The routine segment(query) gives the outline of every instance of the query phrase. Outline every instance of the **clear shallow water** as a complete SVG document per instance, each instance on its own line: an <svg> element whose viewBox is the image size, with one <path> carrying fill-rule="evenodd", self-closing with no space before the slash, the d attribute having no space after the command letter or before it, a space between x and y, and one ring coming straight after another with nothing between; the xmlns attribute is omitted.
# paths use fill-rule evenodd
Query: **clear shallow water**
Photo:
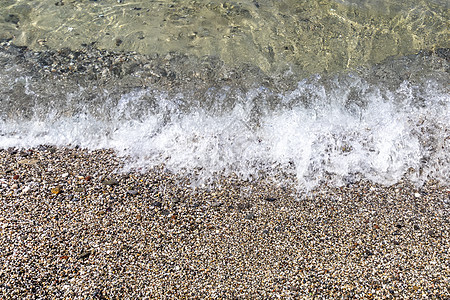
<svg viewBox="0 0 450 300"><path fill-rule="evenodd" d="M448 5L438 1L418 1L403 3L392 1L286 1L247 1L242 3L130 1L72 1L32 3L12 0L1 3L4 22L0 21L1 32L7 40L0 48L0 147L31 147L43 144L97 148L112 148L128 158L127 168L145 168L163 164L172 171L190 173L195 182L204 183L218 174L236 173L245 178L286 174L295 178L301 188L309 189L323 182L339 185L365 178L384 184L392 184L405 177L419 184L432 178L447 185L450 174L450 120L448 35ZM95 48L117 51L134 50L135 54L124 52L98 52ZM419 49L444 48L413 55ZM30 51L11 46L12 44L29 46Z"/></svg>
<svg viewBox="0 0 450 300"><path fill-rule="evenodd" d="M252 64L265 72L280 73L290 70L307 75L326 71L328 72L380 62L390 56L412 54L424 49L450 47L449 25L450 13L448 1L434 0L377 0L363 1L341 0L292 0L198 1L176 0L171 1L107 0L90 1L80 0L2 0L0 4L0 39L10 39L15 45L25 45L37 50L69 48L78 49L91 45L101 49L108 49L116 51L136 51L140 53L165 55L170 52L179 52L199 57L215 56L228 65Z"/></svg>

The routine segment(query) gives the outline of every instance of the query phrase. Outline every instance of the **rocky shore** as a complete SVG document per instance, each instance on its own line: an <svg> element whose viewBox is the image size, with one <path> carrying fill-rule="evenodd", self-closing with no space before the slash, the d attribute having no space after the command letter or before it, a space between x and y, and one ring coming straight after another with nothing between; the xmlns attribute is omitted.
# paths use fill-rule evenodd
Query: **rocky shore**
<svg viewBox="0 0 450 300"><path fill-rule="evenodd" d="M253 183L232 177L224 178L208 188L195 188L190 185L189 178L169 172L162 167L140 173L132 171L120 172L122 161L114 152L107 150L88 151L83 149L41 146L33 149L0 149L0 249L0 297L4 299L99 299L206 298L365 298L369 299L414 298L446 299L450 297L450 189L430 181L420 189L404 182L388 187L360 181L344 187L321 186L307 195L296 191L293 186L277 184L264 177Z"/></svg>

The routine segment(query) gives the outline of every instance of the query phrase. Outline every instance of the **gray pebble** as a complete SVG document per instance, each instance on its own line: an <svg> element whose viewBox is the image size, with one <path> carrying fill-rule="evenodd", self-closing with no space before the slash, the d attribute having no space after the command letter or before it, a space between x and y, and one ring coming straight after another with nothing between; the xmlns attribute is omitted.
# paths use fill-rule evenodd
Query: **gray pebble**
<svg viewBox="0 0 450 300"><path fill-rule="evenodd" d="M256 216L255 215L254 213L248 213L245 217L245 219L252 220L254 220Z"/></svg>
<svg viewBox="0 0 450 300"><path fill-rule="evenodd" d="M102 182L104 185L113 186L119 185L119 181L115 179L109 179L105 180Z"/></svg>

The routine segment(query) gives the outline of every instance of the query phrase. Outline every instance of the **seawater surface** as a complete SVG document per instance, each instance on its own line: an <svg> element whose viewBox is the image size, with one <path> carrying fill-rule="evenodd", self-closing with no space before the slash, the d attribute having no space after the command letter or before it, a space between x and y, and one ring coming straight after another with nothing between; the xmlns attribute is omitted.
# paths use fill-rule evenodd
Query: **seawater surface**
<svg viewBox="0 0 450 300"><path fill-rule="evenodd" d="M116 51L135 51L139 53L164 55L170 52L176 52L198 56L215 56L228 65L252 64L265 72L274 74L289 70L299 73L310 74L356 67L361 65L378 63L390 56L414 54L423 49L449 48L449 28L450 10L448 1L442 0L301 0L246 0L242 1L174 0L169 1L115 0L2 0L0 4L0 39L11 40L15 45L28 47L37 50L69 48L73 50L87 46Z"/></svg>
<svg viewBox="0 0 450 300"><path fill-rule="evenodd" d="M448 3L439 1L254 1L230 2L195 1L16 1L2 1L0 61L0 148L38 146L44 144L114 149L127 158L127 168L146 168L162 164L170 171L187 173L195 182L204 183L221 174L237 174L243 178L287 175L295 179L299 187L309 189L323 183L341 185L364 178L383 184L394 184L404 177L419 184L431 179L447 184L450 173L450 123L448 25Z"/></svg>

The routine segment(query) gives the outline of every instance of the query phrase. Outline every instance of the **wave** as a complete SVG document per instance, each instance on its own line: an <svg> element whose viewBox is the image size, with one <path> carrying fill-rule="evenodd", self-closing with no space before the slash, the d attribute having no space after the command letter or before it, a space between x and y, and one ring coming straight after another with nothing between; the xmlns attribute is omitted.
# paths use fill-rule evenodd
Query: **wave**
<svg viewBox="0 0 450 300"><path fill-rule="evenodd" d="M433 56L428 59L440 62L440 67L423 68L424 56L390 61L366 71L344 73L326 76L315 76L289 84L290 88L276 90L262 83L253 82L250 87L244 85L211 84L201 93L196 92L196 86L174 90L153 86L119 89L121 78L108 78L109 85L82 82L69 79L44 78L31 74L24 75L17 63L1 74L0 144L2 148L15 147L33 147L43 144L62 146L79 146L92 149L111 148L127 158L127 168L147 168L163 164L172 172L187 172L201 184L222 174L236 174L243 178L254 178L263 174L285 173L294 178L301 188L311 189L324 181L335 186L365 178L381 184L393 184L405 177L418 184L431 179L446 183L450 174L450 109L446 61ZM422 73L414 72L422 64Z"/></svg>

